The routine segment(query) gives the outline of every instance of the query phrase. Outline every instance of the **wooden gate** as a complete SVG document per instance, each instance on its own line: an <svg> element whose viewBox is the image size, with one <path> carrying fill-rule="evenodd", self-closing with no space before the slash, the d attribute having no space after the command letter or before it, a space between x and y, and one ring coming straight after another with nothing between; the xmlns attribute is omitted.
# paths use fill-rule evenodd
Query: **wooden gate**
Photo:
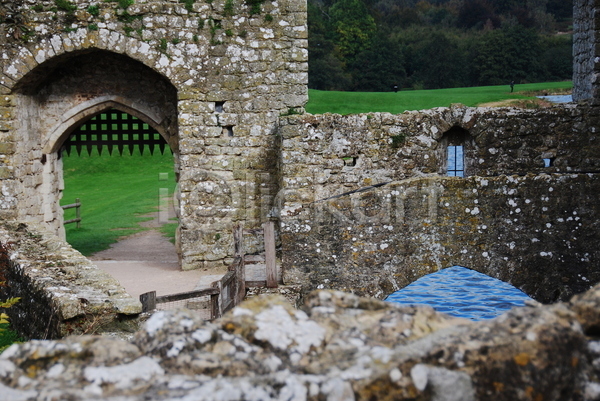
<svg viewBox="0 0 600 401"><path fill-rule="evenodd" d="M115 109L111 109L94 116L75 130L65 142L61 149L69 155L74 147L80 156L83 149L89 156L94 148L101 154L105 146L111 155L115 147L122 156L124 150L132 154L137 146L141 155L146 150L153 154L157 146L162 155L167 144L160 134L148 124L129 114Z"/></svg>

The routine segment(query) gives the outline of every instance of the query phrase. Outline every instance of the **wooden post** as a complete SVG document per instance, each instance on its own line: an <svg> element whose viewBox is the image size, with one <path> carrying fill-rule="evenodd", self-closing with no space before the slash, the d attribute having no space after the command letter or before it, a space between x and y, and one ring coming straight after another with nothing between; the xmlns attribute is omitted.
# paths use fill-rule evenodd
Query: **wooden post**
<svg viewBox="0 0 600 401"><path fill-rule="evenodd" d="M269 221L263 224L264 230L265 258L266 268L266 286L269 288L275 288L278 286L277 281L277 270L276 261L275 242L275 238L274 221Z"/></svg>
<svg viewBox="0 0 600 401"><path fill-rule="evenodd" d="M139 297L140 301L142 304L142 312L147 312L152 311L157 308L156 307L156 291L152 291L140 295Z"/></svg>
<svg viewBox="0 0 600 401"><path fill-rule="evenodd" d="M210 296L211 302L211 320L213 320L219 317L219 303L220 293L218 293Z"/></svg>
<svg viewBox="0 0 600 401"><path fill-rule="evenodd" d="M237 224L234 229L235 259L236 257L235 266L235 284L234 305L236 306L244 300L245 296L245 266L244 259L243 236L243 224Z"/></svg>
<svg viewBox="0 0 600 401"><path fill-rule="evenodd" d="M77 221L76 226L78 229L81 228L81 217L80 206L81 208L80 198L76 198L76 200L75 201L78 206L76 208L76 219Z"/></svg>

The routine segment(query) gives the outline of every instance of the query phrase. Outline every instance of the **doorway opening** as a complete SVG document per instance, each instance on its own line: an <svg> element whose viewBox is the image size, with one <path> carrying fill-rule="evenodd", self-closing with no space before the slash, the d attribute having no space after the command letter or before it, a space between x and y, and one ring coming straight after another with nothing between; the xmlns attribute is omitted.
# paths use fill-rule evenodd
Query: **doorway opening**
<svg viewBox="0 0 600 401"><path fill-rule="evenodd" d="M174 241L176 228L178 224L172 200L176 184L176 177L174 169L174 157L169 146L159 133L151 125L135 116L114 108L110 108L93 116L74 129L58 151L63 165L64 188L61 205L71 204L78 198L81 204L80 211L81 220L79 229L73 224L65 226L67 241L87 257L107 248L121 238L151 229L158 231ZM64 221L71 220L76 210L65 210ZM154 249L139 249L131 252L150 252Z"/></svg>

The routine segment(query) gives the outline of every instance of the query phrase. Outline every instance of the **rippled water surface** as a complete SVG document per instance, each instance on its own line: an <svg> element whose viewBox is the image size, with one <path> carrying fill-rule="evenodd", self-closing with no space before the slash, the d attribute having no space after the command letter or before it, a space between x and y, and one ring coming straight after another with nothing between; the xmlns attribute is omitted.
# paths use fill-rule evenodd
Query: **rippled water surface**
<svg viewBox="0 0 600 401"><path fill-rule="evenodd" d="M491 319L516 306L524 306L524 301L531 298L521 291L509 284L463 267L454 266L423 277L404 288L391 294L386 300L404 305L414 305L423 304L432 306L437 311L460 317L476 320Z"/></svg>

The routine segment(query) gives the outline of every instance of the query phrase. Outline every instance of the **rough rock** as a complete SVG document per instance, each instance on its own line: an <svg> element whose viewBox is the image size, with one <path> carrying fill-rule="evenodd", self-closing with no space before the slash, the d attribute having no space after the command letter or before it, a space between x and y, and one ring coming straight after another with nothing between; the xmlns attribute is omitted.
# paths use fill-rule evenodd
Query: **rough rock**
<svg viewBox="0 0 600 401"><path fill-rule="evenodd" d="M600 301L600 288L596 288L570 303L516 308L491 321L473 322L437 313L428 307L403 307L377 300L335 291L316 291L307 296L304 310L294 309L282 296L263 296L246 301L219 320L207 323L189 311L158 312L153 315L130 343L120 339L92 336L71 337L58 341L35 341L14 345L0 356L0 399L23 400L45 399L170 400L349 400L592 400L599 394L596 370L600 367L600 345L585 335L583 329L598 318L591 307L581 314L586 305Z"/></svg>

